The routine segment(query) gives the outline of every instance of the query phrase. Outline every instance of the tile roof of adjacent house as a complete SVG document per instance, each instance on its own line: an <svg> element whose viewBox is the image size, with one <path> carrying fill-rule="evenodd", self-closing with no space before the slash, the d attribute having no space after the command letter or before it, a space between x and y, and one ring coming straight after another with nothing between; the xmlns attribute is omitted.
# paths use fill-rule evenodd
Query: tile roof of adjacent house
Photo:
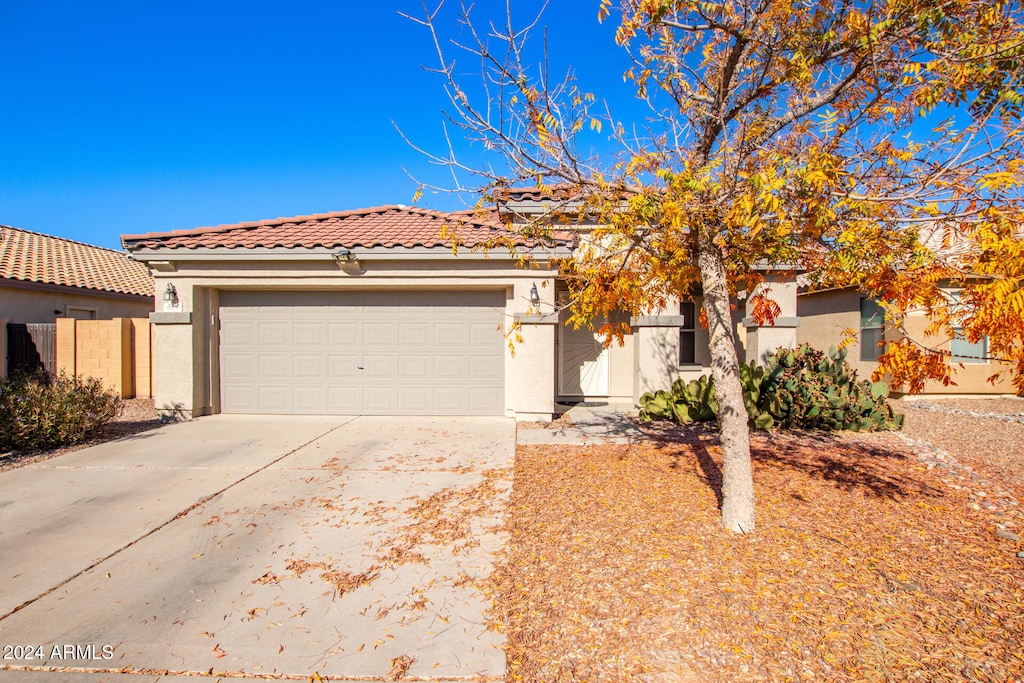
<svg viewBox="0 0 1024 683"><path fill-rule="evenodd" d="M0 226L0 278L143 296L154 296L153 278L144 264L131 260L126 253L7 226Z"/></svg>
<svg viewBox="0 0 1024 683"><path fill-rule="evenodd" d="M255 248L446 247L452 247L451 234L455 235L460 245L469 248L487 245L493 241L512 237L519 246L536 246L539 242L517 236L487 213L461 212L447 213L399 205L389 205L356 210L267 220L195 229L122 236L122 243L130 250L142 249Z"/></svg>
<svg viewBox="0 0 1024 683"><path fill-rule="evenodd" d="M561 185L542 188L532 186L501 188L497 189L492 192L494 198L498 203L524 201L566 201L575 197L571 187Z"/></svg>

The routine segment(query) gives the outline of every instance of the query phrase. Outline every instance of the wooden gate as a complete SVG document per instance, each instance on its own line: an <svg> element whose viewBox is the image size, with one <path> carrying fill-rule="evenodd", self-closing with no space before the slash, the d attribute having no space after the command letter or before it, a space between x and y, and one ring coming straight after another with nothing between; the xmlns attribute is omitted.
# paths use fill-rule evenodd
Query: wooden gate
<svg viewBox="0 0 1024 683"><path fill-rule="evenodd" d="M40 369L52 374L56 372L56 325L52 323L29 324L7 323L7 366L8 373L19 371L32 373Z"/></svg>

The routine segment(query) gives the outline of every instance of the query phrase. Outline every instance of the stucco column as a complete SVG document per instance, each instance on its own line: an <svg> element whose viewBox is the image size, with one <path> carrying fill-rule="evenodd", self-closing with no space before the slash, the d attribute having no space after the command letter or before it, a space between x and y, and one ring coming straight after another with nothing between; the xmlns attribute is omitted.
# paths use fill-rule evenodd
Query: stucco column
<svg viewBox="0 0 1024 683"><path fill-rule="evenodd" d="M155 283L157 295L156 312L149 314L149 321L153 326L153 390L155 407L163 419L171 421L193 419L195 404L195 372L193 334L192 288L173 276L169 278L158 278ZM179 298L178 302L169 302L161 298L168 284L172 284Z"/></svg>
<svg viewBox="0 0 1024 683"><path fill-rule="evenodd" d="M790 278L787 282L775 274L768 274L764 282L757 286L747 298L746 315L742 321L746 331L745 358L747 362L753 360L760 365L765 365L770 354L780 347L793 348L797 347L796 332L799 322L797 315L797 283ZM759 293L764 294L780 306L780 314L775 319L773 325L759 325L752 316L752 298Z"/></svg>
<svg viewBox="0 0 1024 683"><path fill-rule="evenodd" d="M150 314L149 321L153 326L153 344L155 352L153 358L154 406L164 420L187 420L193 417L193 354L191 312L156 312Z"/></svg>
<svg viewBox="0 0 1024 683"><path fill-rule="evenodd" d="M549 421L555 412L555 350L558 315L556 311L554 279L538 273L516 280L506 310L512 321L520 326L518 332L523 341L514 340L514 353L507 362L509 389L506 394L510 403L509 407L518 421Z"/></svg>
<svg viewBox="0 0 1024 683"><path fill-rule="evenodd" d="M555 371L555 338L558 314L540 315L517 314L516 319L521 325L520 332L523 341L515 343L515 356L511 359L513 408L517 421L549 421L554 414Z"/></svg>

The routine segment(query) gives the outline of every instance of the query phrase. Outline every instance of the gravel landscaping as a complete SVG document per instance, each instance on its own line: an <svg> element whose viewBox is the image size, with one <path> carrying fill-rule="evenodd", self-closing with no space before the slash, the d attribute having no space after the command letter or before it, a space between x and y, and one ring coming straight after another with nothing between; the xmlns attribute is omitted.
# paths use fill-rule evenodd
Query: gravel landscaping
<svg viewBox="0 0 1024 683"><path fill-rule="evenodd" d="M893 403L895 409L904 413L906 420L902 434L917 442L925 442L950 454L972 467L975 472L1014 490L1017 498L1024 500L1024 400L1013 398L996 399L946 399L899 401Z"/></svg>
<svg viewBox="0 0 1024 683"><path fill-rule="evenodd" d="M518 447L507 553L492 582L496 626L508 634L509 681L637 680L642 681L736 681L835 680L1005 681L1024 679L1024 552L1020 462L1024 433L1016 416L1024 404L1014 401L895 403L907 416L907 433L869 434L776 433L755 435L753 446L759 529L749 537L725 533L718 520L721 452L715 431L701 427L651 426L649 444L594 446L522 446Z"/></svg>

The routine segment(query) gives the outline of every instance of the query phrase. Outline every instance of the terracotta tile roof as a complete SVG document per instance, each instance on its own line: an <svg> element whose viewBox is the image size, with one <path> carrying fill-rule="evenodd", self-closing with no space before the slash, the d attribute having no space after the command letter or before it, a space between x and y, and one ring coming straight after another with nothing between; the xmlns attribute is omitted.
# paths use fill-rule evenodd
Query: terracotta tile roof
<svg viewBox="0 0 1024 683"><path fill-rule="evenodd" d="M583 200L589 197L594 197L600 194L609 199L625 199L636 192L623 188L616 189L610 188L600 191L593 187L587 188L579 187L567 184L558 184L541 187L529 186L498 188L491 191L491 195L498 204L517 202L545 202L566 203Z"/></svg>
<svg viewBox="0 0 1024 683"><path fill-rule="evenodd" d="M489 215L469 212L444 213L415 207L393 205L356 210L267 220L168 232L158 232L135 235L122 235L122 242L131 252L138 249L257 248L451 247L451 239L441 237L442 229L455 234L462 246L470 248L483 245L498 238L515 236L505 226L491 219ZM517 237L517 245L534 246L535 242Z"/></svg>
<svg viewBox="0 0 1024 683"><path fill-rule="evenodd" d="M543 189L533 186L499 188L491 191L494 198L498 203L532 201L536 202L549 201L572 201L579 192L567 185L553 185Z"/></svg>
<svg viewBox="0 0 1024 683"><path fill-rule="evenodd" d="M154 296L153 278L144 264L131 260L126 253L7 226L0 226L0 278L51 284L144 296Z"/></svg>

